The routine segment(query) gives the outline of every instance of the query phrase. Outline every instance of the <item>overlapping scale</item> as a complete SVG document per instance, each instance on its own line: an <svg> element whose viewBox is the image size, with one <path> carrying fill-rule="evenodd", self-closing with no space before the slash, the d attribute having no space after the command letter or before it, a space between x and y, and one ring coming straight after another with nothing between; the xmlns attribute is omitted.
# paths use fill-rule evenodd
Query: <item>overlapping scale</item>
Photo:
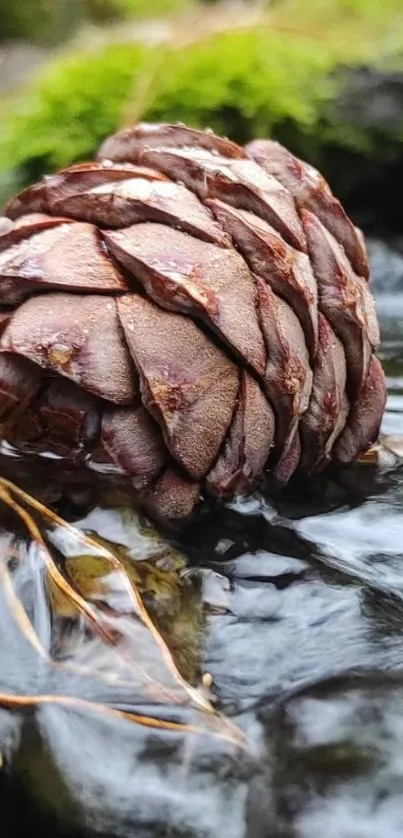
<svg viewBox="0 0 403 838"><path fill-rule="evenodd" d="M114 165L110 163L94 163L78 164L62 170L54 175L44 177L38 184L32 185L10 200L7 206L7 215L12 219L16 219L28 213L45 213L53 215L61 211L61 207L69 208L82 195L96 188L138 177L144 180L153 180L162 181L167 179L161 172L144 167L135 166L129 163Z"/></svg>
<svg viewBox="0 0 403 838"><path fill-rule="evenodd" d="M342 246L356 273L368 279L369 269L365 246L359 231L356 230L341 204L332 193L329 186L323 177L315 168L291 154L288 150L276 142L267 140L255 140L247 145L246 149L249 155L268 173L276 177L293 196L299 210L308 210L315 214L323 224Z"/></svg>
<svg viewBox="0 0 403 838"><path fill-rule="evenodd" d="M101 446L113 462L118 466L121 473L129 475L136 482L136 486L142 487L153 481L162 471L167 464L168 454L159 427L144 407L141 405L137 407L122 408L106 407L102 416Z"/></svg>
<svg viewBox="0 0 403 838"><path fill-rule="evenodd" d="M56 214L110 228L123 228L140 221L153 221L169 224L211 242L228 247L231 241L219 225L215 223L210 212L190 190L170 180L160 172L143 166L98 163L84 166L76 166L44 179L40 184L30 187L8 203L9 217L22 219L21 213L47 213L48 226L56 225L50 216Z"/></svg>
<svg viewBox="0 0 403 838"><path fill-rule="evenodd" d="M272 484L277 488L282 488L289 482L294 474L297 470L300 464L302 449L300 432L297 426L291 434L290 434L277 462L274 464L270 474Z"/></svg>
<svg viewBox="0 0 403 838"><path fill-rule="evenodd" d="M344 428L349 410L349 404L346 391L347 379L347 368L346 359L342 344L324 316L319 314L319 341L318 350L313 368L313 378L312 389L308 408L302 417L300 425L303 451L301 466L305 472L311 473L324 467L330 459L333 444Z"/></svg>
<svg viewBox="0 0 403 838"><path fill-rule="evenodd" d="M318 326L317 288L308 256L294 249L267 223L252 213L234 208L221 201L212 200L207 202L213 213L226 231L231 234L235 243L247 262L251 270L266 281L276 294L288 301L299 318L304 331L311 357L314 358L317 346Z"/></svg>
<svg viewBox="0 0 403 838"><path fill-rule="evenodd" d="M144 494L144 505L154 517L161 519L164 523L168 520L172 522L181 521L188 518L194 511L200 499L201 487L199 483L191 480L186 474L180 473L174 465L166 469L160 477L156 480L151 489Z"/></svg>
<svg viewBox="0 0 403 838"><path fill-rule="evenodd" d="M357 397L352 404L350 410L345 427L335 444L334 453L335 459L343 463L348 463L354 461L356 457L370 445L377 440L382 416L386 402L386 391L384 375L379 359L374 354L370 360L367 377Z"/></svg>
<svg viewBox="0 0 403 838"><path fill-rule="evenodd" d="M379 330L372 300L364 280L356 276L342 248L334 237L326 229L315 215L305 210L301 214L303 219L313 271L318 287L319 307L342 341L347 360L348 376L351 393L356 396L366 379L372 352L379 345Z"/></svg>
<svg viewBox="0 0 403 838"><path fill-rule="evenodd" d="M49 294L37 296L26 301L16 310L1 339L0 346L2 350L16 353L27 358L43 368L67 377L87 391L119 405L131 404L139 394L138 381L119 323L116 299L89 295L83 296L68 294Z"/></svg>
<svg viewBox="0 0 403 838"><path fill-rule="evenodd" d="M229 495L245 493L252 488L263 473L270 454L274 439L275 420L273 412L259 385L245 370L242 374L236 409L231 427L217 461L207 478L208 488L218 495Z"/></svg>
<svg viewBox="0 0 403 838"><path fill-rule="evenodd" d="M136 160L139 150L164 147L171 148L204 149L214 154L218 154L230 159L241 159L247 156L244 149L227 138L219 137L212 131L191 128L183 124L145 123L140 124L123 130L107 138L101 146L98 155L99 160L127 161Z"/></svg>
<svg viewBox="0 0 403 838"><path fill-rule="evenodd" d="M38 223L21 227L5 235L15 242L2 251L0 246L0 303L15 305L30 295L43 290L57 289L89 293L119 293L127 290L127 283L123 274L109 258L98 230L94 225L66 220L62 223L57 219L52 219L46 227L37 233Z"/></svg>
<svg viewBox="0 0 403 838"><path fill-rule="evenodd" d="M104 237L109 249L116 259L143 284L149 296L163 308L200 317L209 326L248 364L260 375L264 370L266 353L257 315L255 285L246 264L233 248L227 250L199 241L180 231L156 224L139 224L121 231L104 233Z"/></svg>
<svg viewBox="0 0 403 838"><path fill-rule="evenodd" d="M155 128L144 125L112 137L100 149L99 157L117 161L124 159L133 162L154 166L176 181L183 183L202 198L219 198L236 207L254 212L274 226L292 246L305 250L304 234L293 199L288 190L275 178L246 156L243 150L209 132L194 131L167 125Z"/></svg>
<svg viewBox="0 0 403 838"><path fill-rule="evenodd" d="M137 177L118 182L109 182L80 193L60 203L60 208L64 213L77 219L82 219L105 227L116 228L125 228L135 223L148 221L167 224L207 241L223 246L229 246L231 240L214 221L209 211L194 194L182 185L166 180L155 180Z"/></svg>
<svg viewBox="0 0 403 838"><path fill-rule="evenodd" d="M226 356L189 317L164 311L149 300L138 295L126 295L118 300L119 315L130 351L139 373L143 403L161 426L167 444L173 456L193 478L200 479L207 473L218 452L229 426L234 411L239 383L239 374L236 366Z"/></svg>
<svg viewBox="0 0 403 838"><path fill-rule="evenodd" d="M312 372L309 361L309 357L302 327L295 313L287 303L273 292L270 287L258 278L258 292L261 322L266 342L268 356L264 379L265 390L276 414L276 440L277 450L281 453L290 438L294 433L300 419L308 407L312 384Z"/></svg>

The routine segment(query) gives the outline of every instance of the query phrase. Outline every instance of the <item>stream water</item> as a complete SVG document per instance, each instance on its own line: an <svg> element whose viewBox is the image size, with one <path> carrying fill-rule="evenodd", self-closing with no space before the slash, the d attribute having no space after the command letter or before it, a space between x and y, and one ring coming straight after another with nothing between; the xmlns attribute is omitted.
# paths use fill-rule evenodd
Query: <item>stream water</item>
<svg viewBox="0 0 403 838"><path fill-rule="evenodd" d="M403 463L390 455L377 464L359 465L336 478L305 489L293 489L273 503L256 497L207 514L187 532L179 545L190 561L189 576L200 566L205 569L198 577L205 618L202 646L202 670L210 673L219 708L246 736L241 748L219 737L158 731L51 704L41 706L35 713L19 715L0 710L0 785L3 838L21 838L33 834L63 838L315 838L399 838L403 833ZM375 289L382 326L382 355L388 378L389 397L382 432L394 436L403 435L403 255L387 244L374 240L370 244ZM13 636L0 614L1 642L0 692L38 689L38 671L27 651ZM88 685L79 695L96 698ZM24 591L31 583L26 576L19 582Z"/></svg>

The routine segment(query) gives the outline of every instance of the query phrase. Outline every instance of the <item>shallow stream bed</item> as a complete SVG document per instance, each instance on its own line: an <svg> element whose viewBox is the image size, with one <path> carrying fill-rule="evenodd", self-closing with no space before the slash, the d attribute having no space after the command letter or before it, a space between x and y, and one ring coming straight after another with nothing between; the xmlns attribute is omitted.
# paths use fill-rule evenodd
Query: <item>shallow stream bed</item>
<svg viewBox="0 0 403 838"><path fill-rule="evenodd" d="M183 573L201 623L196 629L200 670L207 674L206 688L211 684L214 704L228 721L228 729L203 720L197 733L134 724L117 715L108 717L85 707L45 701L27 712L0 710L0 779L2 834L6 838L22 838L35 834L57 838L321 838L398 838L403 835L403 459L385 454L379 464L368 462L302 491L297 486L273 502L257 497L207 513L176 544L187 559ZM103 702L124 711L134 704L147 715L174 718L197 727L199 717L191 713L159 669L159 681L180 709L172 710L170 700L142 699L139 684L113 680L99 640L86 644L86 629L68 624L69 614L63 613L63 641L59 635L60 612L47 610L40 575L28 545L26 564L13 569L15 586L37 635L62 665L71 656L82 670L49 669L10 617L10 593L5 586L0 614L0 694L77 696L83 702ZM388 378L389 395L382 433L403 439L403 256L376 240L370 246L382 333L382 355ZM119 521L112 513L95 511L79 525L121 542ZM139 655L150 656L145 635L132 638ZM96 663L94 678L83 671ZM191 633L188 620L182 628Z"/></svg>

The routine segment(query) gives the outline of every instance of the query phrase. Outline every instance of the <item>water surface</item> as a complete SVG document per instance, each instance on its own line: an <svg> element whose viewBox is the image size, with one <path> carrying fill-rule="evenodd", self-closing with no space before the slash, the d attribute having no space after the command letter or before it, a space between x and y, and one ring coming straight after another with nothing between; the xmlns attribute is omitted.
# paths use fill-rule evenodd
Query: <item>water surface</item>
<svg viewBox="0 0 403 838"><path fill-rule="evenodd" d="M400 838L403 834L403 465L398 458L385 457L380 464L361 465L302 491L296 487L274 501L257 497L206 513L177 543L189 563L185 572L196 607L204 603L198 650L200 670L210 674L216 705L244 734L246 743L241 747L209 732L193 735L154 730L50 703L23 715L0 710L0 746L3 762L0 778L5 836L50 835L60 838L135 838L324 838ZM370 248L382 331L382 355L388 379L388 401L382 433L403 436L403 257L384 243L373 241ZM93 679L59 674L55 682L26 642L10 629L5 610L0 616L2 636L1 692L69 691L89 700L110 701L118 687L102 681L104 662L101 647L88 646L98 668ZM32 575L25 569L16 580L39 635L57 645L55 622L44 615L40 580L33 589ZM64 632L58 655L65 654L69 642L83 666L89 657L85 642L72 630L68 643ZM104 518L105 536L122 542L119 521ZM133 686L119 693L121 707L142 703ZM98 512L80 526L102 530Z"/></svg>

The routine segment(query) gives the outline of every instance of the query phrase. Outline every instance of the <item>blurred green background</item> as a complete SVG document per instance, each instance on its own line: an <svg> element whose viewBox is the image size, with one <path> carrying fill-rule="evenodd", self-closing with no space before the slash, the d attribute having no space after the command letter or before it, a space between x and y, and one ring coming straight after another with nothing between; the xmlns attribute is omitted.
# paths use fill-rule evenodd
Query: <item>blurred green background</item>
<svg viewBox="0 0 403 838"><path fill-rule="evenodd" d="M273 135L324 170L341 197L370 215L374 190L386 192L385 203L403 169L403 0L289 0L206 2L187 0L0 0L0 97L3 112L0 127L0 201L17 188L65 164L90 157L106 134L139 119L182 120L194 125L209 126L242 142L256 136Z"/></svg>

